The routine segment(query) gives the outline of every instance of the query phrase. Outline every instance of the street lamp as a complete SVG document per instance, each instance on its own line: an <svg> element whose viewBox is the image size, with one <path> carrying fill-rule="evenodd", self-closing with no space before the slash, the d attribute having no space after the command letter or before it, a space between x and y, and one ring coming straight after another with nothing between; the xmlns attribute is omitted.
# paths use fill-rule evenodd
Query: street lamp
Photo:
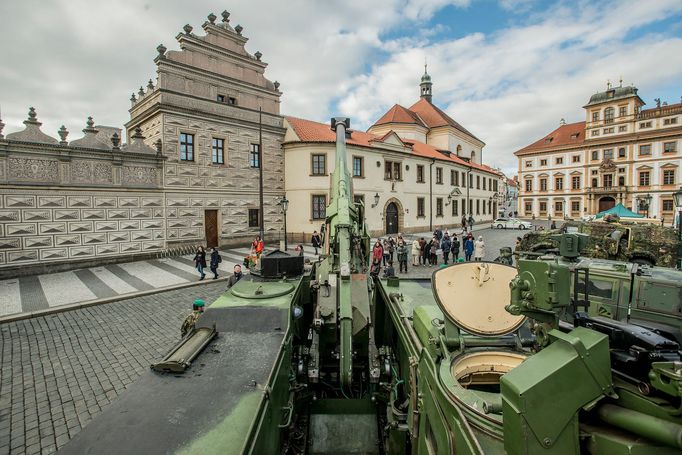
<svg viewBox="0 0 682 455"><path fill-rule="evenodd" d="M378 205L380 198L379 194L377 193L375 193L374 198L374 204L371 205L372 208L376 207Z"/></svg>
<svg viewBox="0 0 682 455"><path fill-rule="evenodd" d="M678 239L678 269L682 269L682 206L682 186L679 190L672 194L673 196L677 211L676 215L677 217Z"/></svg>
<svg viewBox="0 0 682 455"><path fill-rule="evenodd" d="M287 233L287 212L289 200L284 195L280 201L279 201L278 205L280 205L282 209L284 216L284 248L286 252L288 250Z"/></svg>

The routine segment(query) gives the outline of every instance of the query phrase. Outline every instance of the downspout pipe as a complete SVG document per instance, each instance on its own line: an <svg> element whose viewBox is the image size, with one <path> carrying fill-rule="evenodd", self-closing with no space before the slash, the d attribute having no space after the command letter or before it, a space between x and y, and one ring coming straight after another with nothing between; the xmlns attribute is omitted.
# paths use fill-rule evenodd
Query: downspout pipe
<svg viewBox="0 0 682 455"><path fill-rule="evenodd" d="M432 158L430 163L429 182L429 201L430 205L429 210L429 228L432 233L433 231L433 181L432 183L433 178L433 174L432 169L435 162L435 158Z"/></svg>

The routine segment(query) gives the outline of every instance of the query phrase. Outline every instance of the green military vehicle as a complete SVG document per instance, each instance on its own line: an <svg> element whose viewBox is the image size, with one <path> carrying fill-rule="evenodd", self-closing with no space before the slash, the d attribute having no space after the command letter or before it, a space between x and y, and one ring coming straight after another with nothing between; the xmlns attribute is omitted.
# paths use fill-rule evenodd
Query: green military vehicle
<svg viewBox="0 0 682 455"><path fill-rule="evenodd" d="M590 239L582 252L582 256L599 259L607 259L666 267L676 267L678 258L678 233L674 228L652 224L641 224L630 222L608 221L567 221L560 229L556 230L530 232L525 235L516 249L518 254L531 253L544 253L550 251L556 251L559 242L551 237L559 231L586 234Z"/></svg>
<svg viewBox="0 0 682 455"><path fill-rule="evenodd" d="M264 257L263 276L239 282L205 310L184 339L60 450L65 454L225 454L519 454L673 454L682 451L682 358L678 342L650 329L583 311L597 286L587 275L583 294L571 293L571 285L584 273L576 265L581 237L571 233L558 243L560 257L519 261L517 269L501 263L475 262L461 263L437 270L430 279L379 278L369 272L369 241L360 202L353 203L352 181L346 163L345 141L348 119L332 119L338 143L321 259L306 269L285 257L273 267ZM647 294L646 302L665 303L660 289ZM572 323L562 321L569 312Z"/></svg>

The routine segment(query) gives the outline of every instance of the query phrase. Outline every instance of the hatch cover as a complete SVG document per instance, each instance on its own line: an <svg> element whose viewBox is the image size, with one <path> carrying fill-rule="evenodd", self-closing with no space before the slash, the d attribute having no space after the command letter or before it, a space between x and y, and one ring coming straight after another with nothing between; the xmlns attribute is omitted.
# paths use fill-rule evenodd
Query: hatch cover
<svg viewBox="0 0 682 455"><path fill-rule="evenodd" d="M484 336L498 336L507 334L516 330L524 323L525 319L524 315L514 316L505 310L505 306L509 304L511 295L509 284L517 274L516 268L498 263L480 262L461 263L437 270L432 274L432 287L434 295L439 306L448 320L463 330L469 333Z"/></svg>
<svg viewBox="0 0 682 455"><path fill-rule="evenodd" d="M237 284L230 289L231 293L237 297L249 299L264 299L280 297L293 291L295 287L292 283L282 281L276 282L264 282L240 280Z"/></svg>

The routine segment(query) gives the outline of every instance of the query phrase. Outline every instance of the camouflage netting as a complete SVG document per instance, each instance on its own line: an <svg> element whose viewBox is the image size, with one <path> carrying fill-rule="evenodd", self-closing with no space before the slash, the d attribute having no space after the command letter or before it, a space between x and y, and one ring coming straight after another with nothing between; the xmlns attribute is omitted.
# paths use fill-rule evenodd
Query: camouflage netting
<svg viewBox="0 0 682 455"><path fill-rule="evenodd" d="M545 252L552 249L558 249L558 242L550 237L564 230L583 233L589 235L588 244L581 256L588 257L625 261L651 263L658 266L669 267L675 267L677 263L678 235L675 229L654 224L633 224L614 222L585 222L569 221L560 229L549 231L541 231L526 233L516 250L518 252Z"/></svg>

